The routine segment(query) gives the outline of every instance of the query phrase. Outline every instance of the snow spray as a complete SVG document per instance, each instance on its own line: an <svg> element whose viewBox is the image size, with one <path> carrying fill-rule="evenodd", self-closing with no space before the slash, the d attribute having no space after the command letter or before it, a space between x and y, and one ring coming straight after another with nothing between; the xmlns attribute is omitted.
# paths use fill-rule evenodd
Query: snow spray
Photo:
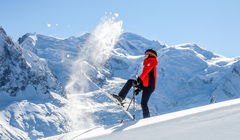
<svg viewBox="0 0 240 140"><path fill-rule="evenodd" d="M96 27L88 38L85 42L83 46L80 46L80 50L77 59L72 63L70 78L65 88L69 99L69 105L65 108L68 108L67 112L69 112L69 116L72 124L73 130L77 130L90 128L95 126L94 119L95 121L94 110L94 103L88 95L91 87L87 79L83 77L82 73L83 73L90 77L95 79L95 80L100 82L104 80L104 74L108 73L108 70L105 69L105 65L107 61L111 57L112 51L119 39L119 38L123 31L122 26L122 21L115 21L119 14L115 14L110 17L106 16L102 17L100 23Z"/></svg>

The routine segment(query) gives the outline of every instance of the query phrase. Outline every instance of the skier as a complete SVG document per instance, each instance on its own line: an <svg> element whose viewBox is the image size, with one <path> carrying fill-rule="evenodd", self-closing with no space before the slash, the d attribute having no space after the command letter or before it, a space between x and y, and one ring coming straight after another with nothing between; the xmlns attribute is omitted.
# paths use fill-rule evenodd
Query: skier
<svg viewBox="0 0 240 140"><path fill-rule="evenodd" d="M150 115L148 107L148 102L151 95L155 89L156 88L157 72L157 67L156 67L158 64L157 59L157 55L156 51L152 49L147 49L149 50L146 50L143 64L144 66L142 73L137 79L138 80L133 79L129 79L122 89L121 90L118 95L114 94L113 93L113 97L117 99L120 103L121 102L124 100L128 93L131 88L132 87L136 87L136 90L134 90L134 94L138 96L139 92L143 91L142 94L141 105L143 113L143 118L147 118L151 116Z"/></svg>

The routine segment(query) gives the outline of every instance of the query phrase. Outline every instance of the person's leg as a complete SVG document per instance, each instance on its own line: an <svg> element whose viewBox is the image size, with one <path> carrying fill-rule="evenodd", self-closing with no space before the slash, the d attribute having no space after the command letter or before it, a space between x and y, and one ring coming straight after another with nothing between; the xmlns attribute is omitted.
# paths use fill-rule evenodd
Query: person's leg
<svg viewBox="0 0 240 140"><path fill-rule="evenodd" d="M143 90L141 102L141 105L143 113L143 118L147 118L151 116L150 115L148 107L148 102L152 93L154 90L155 89L150 89L146 87L143 89Z"/></svg>
<svg viewBox="0 0 240 140"><path fill-rule="evenodd" d="M134 81L133 79L129 79L122 89L119 93L118 95L123 99L125 99L125 97L126 97L128 93L131 88Z"/></svg>

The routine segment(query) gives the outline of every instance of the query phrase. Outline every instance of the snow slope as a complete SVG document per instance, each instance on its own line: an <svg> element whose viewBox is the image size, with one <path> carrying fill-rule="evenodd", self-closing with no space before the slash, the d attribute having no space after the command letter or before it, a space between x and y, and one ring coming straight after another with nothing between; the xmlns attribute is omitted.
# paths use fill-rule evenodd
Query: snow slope
<svg viewBox="0 0 240 140"><path fill-rule="evenodd" d="M59 103L64 99L57 94L52 92L51 95L56 96L51 99L48 99L48 95L45 95L46 99L45 99L40 95L36 95L26 96L26 94L34 94L34 90L32 87L32 91L27 90L22 93L19 93L19 95L13 99L5 98L4 97L5 101L1 101L0 114L0 139L6 140L15 139L22 139L22 140L43 138L43 137L56 135L61 134L68 131L67 124L68 124L66 116L63 111L62 112L60 108L63 106ZM59 98L59 100L56 99ZM48 100L53 100L51 101Z"/></svg>
<svg viewBox="0 0 240 140"><path fill-rule="evenodd" d="M190 109L167 114L132 122L130 122L103 127L97 127L92 129L77 131L57 136L46 138L43 140L70 140L88 139L105 140L111 140L134 139L143 140L150 139L155 140L159 139L170 140L212 140L210 139L219 140L225 140L227 139L236 140L240 139L239 128L240 130L240 99L236 99L223 102Z"/></svg>

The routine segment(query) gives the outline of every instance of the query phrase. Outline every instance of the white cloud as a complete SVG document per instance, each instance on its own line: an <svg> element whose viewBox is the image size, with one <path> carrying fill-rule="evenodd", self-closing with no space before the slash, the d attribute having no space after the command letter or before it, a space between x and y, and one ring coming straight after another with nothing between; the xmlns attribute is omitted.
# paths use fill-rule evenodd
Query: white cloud
<svg viewBox="0 0 240 140"><path fill-rule="evenodd" d="M117 17L120 15L117 13L113 14Z"/></svg>
<svg viewBox="0 0 240 140"><path fill-rule="evenodd" d="M55 25L58 26L58 24Z"/></svg>
<svg viewBox="0 0 240 140"><path fill-rule="evenodd" d="M67 26L70 27L70 25Z"/></svg>
<svg viewBox="0 0 240 140"><path fill-rule="evenodd" d="M48 23L47 22L47 26L50 27L52 25Z"/></svg>

